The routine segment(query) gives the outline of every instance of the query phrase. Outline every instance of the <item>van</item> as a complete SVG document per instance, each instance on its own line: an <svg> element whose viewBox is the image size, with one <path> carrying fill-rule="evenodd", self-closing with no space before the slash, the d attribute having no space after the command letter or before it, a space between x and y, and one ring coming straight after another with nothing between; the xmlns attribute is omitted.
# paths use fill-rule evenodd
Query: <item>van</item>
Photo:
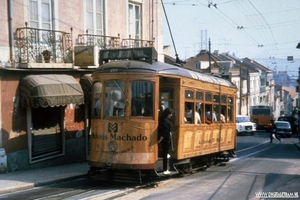
<svg viewBox="0 0 300 200"><path fill-rule="evenodd" d="M247 134L254 135L254 134L256 131L256 123L250 121L249 117L246 115L237 115L236 118L236 131L237 135Z"/></svg>

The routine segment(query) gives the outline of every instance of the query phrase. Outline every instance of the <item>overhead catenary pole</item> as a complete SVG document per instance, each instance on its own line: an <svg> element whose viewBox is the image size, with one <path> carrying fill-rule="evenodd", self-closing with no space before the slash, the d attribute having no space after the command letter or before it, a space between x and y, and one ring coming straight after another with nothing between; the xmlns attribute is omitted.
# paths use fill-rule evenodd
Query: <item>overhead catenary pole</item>
<svg viewBox="0 0 300 200"><path fill-rule="evenodd" d="M209 73L211 73L212 72L211 67L211 46L210 37L209 40Z"/></svg>
<svg viewBox="0 0 300 200"><path fill-rule="evenodd" d="M300 133L300 92L298 89L298 100L297 109L298 107L297 111L298 119L297 118L298 122L298 125L297 129L298 128L297 132ZM298 84L298 88L300 88L300 66L298 69L298 78L297 80ZM296 47L298 49L300 49L300 42L299 42ZM299 138L299 143L300 141L300 136Z"/></svg>
<svg viewBox="0 0 300 200"><path fill-rule="evenodd" d="M239 97L239 114L242 115L242 80L243 82L242 77L242 65L243 61L241 59L240 63L241 62L239 65L239 74L240 78Z"/></svg>

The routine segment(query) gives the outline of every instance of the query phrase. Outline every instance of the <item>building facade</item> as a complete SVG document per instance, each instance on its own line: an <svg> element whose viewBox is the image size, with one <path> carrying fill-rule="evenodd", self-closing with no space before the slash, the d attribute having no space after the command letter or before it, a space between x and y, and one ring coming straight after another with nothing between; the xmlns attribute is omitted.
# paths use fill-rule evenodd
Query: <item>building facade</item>
<svg viewBox="0 0 300 200"><path fill-rule="evenodd" d="M0 171L12 171L52 166L87 161L89 149L90 98L92 82L91 74L99 65L99 49L123 49L135 47L155 47L158 53L158 60L163 61L163 52L162 7L160 1L150 0L77 0L71 1L49 0L7 0L0 5L1 17L0 24L2 28L0 39L0 86L1 90L0 113Z"/></svg>

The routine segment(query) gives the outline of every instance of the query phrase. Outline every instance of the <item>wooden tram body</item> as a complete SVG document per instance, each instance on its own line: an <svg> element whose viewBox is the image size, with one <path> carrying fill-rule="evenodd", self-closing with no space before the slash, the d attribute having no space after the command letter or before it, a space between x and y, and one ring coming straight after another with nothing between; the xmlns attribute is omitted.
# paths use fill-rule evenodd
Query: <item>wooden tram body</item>
<svg viewBox="0 0 300 200"><path fill-rule="evenodd" d="M126 48L126 53L118 52L109 53L108 50L100 53L101 63L105 60L120 59L116 61L111 61L102 65L92 74L93 82L93 103L96 107L96 100L101 100L99 112L96 113L95 107L92 109L91 132L91 146L89 162L92 171L106 169L113 173L119 170L138 171L142 174L149 171L154 171L159 176L162 169L161 149L157 142L157 130L159 118L163 109L170 106L175 112L170 120L171 124L172 136L170 152L170 169L175 173L181 172L188 173L194 168L208 166L219 158L224 158L228 162L228 156L233 153L236 146L235 115L236 86L226 80L216 77L203 74L176 66L155 61L151 58L156 55L154 48L137 48L130 51ZM187 106L191 112L199 111L201 123L196 124L194 114L188 116ZM206 113L214 113L217 119L215 122L212 115ZM221 114L225 117L225 121L221 121ZM116 110L112 104L119 106ZM212 123L205 123L206 119Z"/></svg>

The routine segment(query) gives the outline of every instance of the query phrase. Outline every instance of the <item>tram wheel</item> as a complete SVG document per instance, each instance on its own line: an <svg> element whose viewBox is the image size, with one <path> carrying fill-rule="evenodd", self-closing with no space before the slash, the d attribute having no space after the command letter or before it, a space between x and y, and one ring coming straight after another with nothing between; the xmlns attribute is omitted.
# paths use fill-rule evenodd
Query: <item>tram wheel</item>
<svg viewBox="0 0 300 200"><path fill-rule="evenodd" d="M188 174L192 172L192 168L190 162L189 164L185 164L180 166L180 170L185 174Z"/></svg>
<svg viewBox="0 0 300 200"><path fill-rule="evenodd" d="M214 158L213 157L209 157L207 163L206 162L207 167L210 167L214 165Z"/></svg>

